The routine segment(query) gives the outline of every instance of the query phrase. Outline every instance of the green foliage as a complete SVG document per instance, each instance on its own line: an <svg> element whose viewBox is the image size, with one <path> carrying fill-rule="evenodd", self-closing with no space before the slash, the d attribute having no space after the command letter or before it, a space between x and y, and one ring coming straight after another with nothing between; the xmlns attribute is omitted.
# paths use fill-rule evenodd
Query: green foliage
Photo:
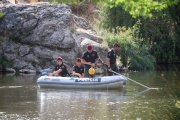
<svg viewBox="0 0 180 120"><path fill-rule="evenodd" d="M88 1L95 3L99 3L104 6L104 5L110 8L114 8L115 7L120 6L127 12L132 16L135 18L140 17L138 16L148 17L148 18L152 17L154 11L160 11L165 9L169 7L170 6L178 4L180 1L178 0L49 0L52 2L62 3L75 4L83 2L90 2Z"/></svg>
<svg viewBox="0 0 180 120"><path fill-rule="evenodd" d="M108 43L109 46L111 46L115 43L118 42L120 45L120 50L119 54L121 62L122 62L122 67L129 67L129 69L134 70L150 70L154 69L154 57L150 55L148 51L149 51L149 47L144 44L140 44L139 41L143 41L139 38L134 37L134 30L136 29L127 29L124 27L120 28L117 28L117 32L115 33L110 33L108 32L104 33L104 38Z"/></svg>
<svg viewBox="0 0 180 120"><path fill-rule="evenodd" d="M117 9L118 8L120 8L129 13L133 18L137 18L141 16L144 17L151 18L154 12L163 10L169 7L170 6L175 5L179 3L179 0L157 0L159 1L153 0L50 0L50 2L64 3L69 4L77 4L81 3L90 2L98 4L102 4L99 6L106 6L106 8L111 9L112 14L116 14L119 15ZM121 22L119 21L115 21L115 23L117 22ZM116 19L119 20L121 19ZM127 15L126 13L125 15Z"/></svg>
<svg viewBox="0 0 180 120"><path fill-rule="evenodd" d="M0 69L4 69L8 67L12 67L14 65L4 57L3 56L0 60Z"/></svg>
<svg viewBox="0 0 180 120"><path fill-rule="evenodd" d="M122 7L120 5L119 7L115 7L111 8L110 7L106 7L102 9L103 13L102 12L103 16L102 23L101 22L101 27L102 27L111 31L112 33L112 29L114 29L116 33L116 30L117 26L122 26L131 27L135 24L136 20L133 18L132 17L128 12L124 11Z"/></svg>
<svg viewBox="0 0 180 120"><path fill-rule="evenodd" d="M143 39L133 39L140 45L148 45L150 53L155 57L156 63L171 63L180 61L180 39L179 41L180 35L180 3L176 4L178 5L173 5L161 11L157 12L153 11L153 15L151 18L143 17L135 18L129 17L130 15L129 13L123 10L121 6L119 6L111 8L105 9L107 10L103 20L101 24L104 28L110 31L114 31L117 32L116 28L118 27L116 26L124 26L127 28L132 28L133 25L134 32L132 33L134 37L135 38L141 38ZM115 8L116 10L116 14L115 14L114 10Z"/></svg>
<svg viewBox="0 0 180 120"><path fill-rule="evenodd" d="M111 7L122 6L125 11L129 12L130 16L131 15L135 18L141 16L148 17L152 17L152 13L155 11L160 11L167 8L169 6L174 5L179 3L179 0L157 0L159 1L153 0L111 0L109 3L109 7Z"/></svg>
<svg viewBox="0 0 180 120"><path fill-rule="evenodd" d="M134 54L132 59L130 59L129 64L130 64L129 67L130 65L129 69L134 70L150 70L154 69L154 65L155 61L153 56L148 53L149 54L145 54L139 53L138 54ZM147 50L142 48L139 50L143 51Z"/></svg>
<svg viewBox="0 0 180 120"><path fill-rule="evenodd" d="M3 12L0 12L0 21L3 20L3 19L5 15Z"/></svg>
<svg viewBox="0 0 180 120"><path fill-rule="evenodd" d="M51 2L63 3L70 4L76 4L84 2L88 2L89 0L48 0ZM90 0L92 2L96 3L101 1L102 0ZM103 2L104 1L102 1L102 2Z"/></svg>
<svg viewBox="0 0 180 120"><path fill-rule="evenodd" d="M154 17L150 18L152 19L147 19L141 18L141 23L139 27L140 32L139 36L144 38L145 41L144 42L148 44L151 44L151 53L154 57L155 56L157 64L158 63L173 63L171 62L175 61L176 55L175 50L178 45L179 47L179 44L177 44L178 38L175 37L176 35L174 27L174 22L169 13L168 10L163 10L165 11L161 11L165 14L159 13L154 13ZM176 27L178 27L177 25Z"/></svg>

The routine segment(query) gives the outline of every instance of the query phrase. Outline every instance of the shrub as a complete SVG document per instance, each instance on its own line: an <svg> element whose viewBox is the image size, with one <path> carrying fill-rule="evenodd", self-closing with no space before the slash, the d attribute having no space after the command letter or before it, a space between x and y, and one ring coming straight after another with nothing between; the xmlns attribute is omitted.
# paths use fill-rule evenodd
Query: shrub
<svg viewBox="0 0 180 120"><path fill-rule="evenodd" d="M0 12L0 21L3 20L3 19L5 15L3 12Z"/></svg>
<svg viewBox="0 0 180 120"><path fill-rule="evenodd" d="M120 50L119 54L121 63L122 63L122 67L127 67L132 70L150 70L154 69L154 64L155 60L153 56L150 55L149 51L149 47L146 45L141 43L142 39L140 38L134 37L134 29L132 28L127 29L124 27L118 28L116 28L116 34L115 32L111 33L106 31L104 34L104 38L108 43L109 46L112 47L114 43L119 43L120 45Z"/></svg>
<svg viewBox="0 0 180 120"><path fill-rule="evenodd" d="M0 58L0 69L4 69L8 67L13 67L13 64L4 57Z"/></svg>

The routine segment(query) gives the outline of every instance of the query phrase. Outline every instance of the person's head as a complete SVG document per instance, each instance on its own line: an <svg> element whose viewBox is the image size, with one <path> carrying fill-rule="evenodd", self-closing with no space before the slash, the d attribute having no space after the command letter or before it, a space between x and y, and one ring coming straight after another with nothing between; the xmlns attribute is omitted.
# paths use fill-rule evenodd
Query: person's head
<svg viewBox="0 0 180 120"><path fill-rule="evenodd" d="M119 50L120 46L118 43L115 43L113 46L114 50L117 51Z"/></svg>
<svg viewBox="0 0 180 120"><path fill-rule="evenodd" d="M56 60L57 64L61 65L63 63L63 59L60 57L59 56Z"/></svg>
<svg viewBox="0 0 180 120"><path fill-rule="evenodd" d="M93 46L90 44L88 44L87 46L87 50L90 54L93 50Z"/></svg>
<svg viewBox="0 0 180 120"><path fill-rule="evenodd" d="M77 58L76 60L76 64L77 66L81 66L81 58Z"/></svg>

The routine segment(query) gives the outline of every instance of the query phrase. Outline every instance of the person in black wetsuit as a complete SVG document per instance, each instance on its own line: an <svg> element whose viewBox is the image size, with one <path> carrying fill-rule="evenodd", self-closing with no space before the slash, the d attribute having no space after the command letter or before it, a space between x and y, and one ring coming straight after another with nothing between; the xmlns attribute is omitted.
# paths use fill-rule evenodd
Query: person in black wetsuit
<svg viewBox="0 0 180 120"><path fill-rule="evenodd" d="M82 63L84 64L85 70L85 76L87 77L91 77L91 75L89 75L88 71L92 66L94 69L96 61L100 58L99 57L96 51L94 49L93 51L93 46L90 44L88 44L87 47L87 51L85 52L84 53L82 57Z"/></svg>
<svg viewBox="0 0 180 120"><path fill-rule="evenodd" d="M77 57L75 65L73 66L73 70L72 75L77 77L82 78L84 77L84 67L81 62L81 60L82 59L78 58Z"/></svg>
<svg viewBox="0 0 180 120"><path fill-rule="evenodd" d="M109 71L114 70L112 71L119 72L119 70L117 66L116 59L117 58L116 53L118 52L120 45L117 43L116 42L113 46L113 47L107 54L106 63ZM112 75L111 73L110 75Z"/></svg>
<svg viewBox="0 0 180 120"><path fill-rule="evenodd" d="M53 72L48 74L50 75L48 76L59 76L66 77L68 74L67 68L66 67L63 63L63 59L60 57L58 57L56 61L57 63L55 67Z"/></svg>

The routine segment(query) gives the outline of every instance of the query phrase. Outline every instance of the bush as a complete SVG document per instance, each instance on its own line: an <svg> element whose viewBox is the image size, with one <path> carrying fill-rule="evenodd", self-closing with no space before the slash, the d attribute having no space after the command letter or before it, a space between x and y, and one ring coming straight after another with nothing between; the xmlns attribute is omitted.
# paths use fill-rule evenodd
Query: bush
<svg viewBox="0 0 180 120"><path fill-rule="evenodd" d="M13 64L5 58L3 56L0 60L0 69L2 69L2 70L8 67L13 67Z"/></svg>
<svg viewBox="0 0 180 120"><path fill-rule="evenodd" d="M3 12L0 12L0 21L3 20L3 19L5 15Z"/></svg>
<svg viewBox="0 0 180 120"><path fill-rule="evenodd" d="M132 28L127 29L124 27L118 28L116 28L116 34L114 31L113 33L107 32L104 33L104 38L108 43L108 44L111 48L115 42L116 44L116 42L120 44L120 50L119 54L121 63L122 63L122 67L127 67L131 70L150 70L154 69L154 64L155 60L153 56L149 54L149 47L146 45L141 43L142 39L140 38L134 37L134 30L136 30Z"/></svg>
<svg viewBox="0 0 180 120"><path fill-rule="evenodd" d="M151 54L155 57L156 63L161 64L161 63L165 64L170 63L179 63L180 61L180 39L179 41L180 35L180 2L175 2L172 4L170 4L163 9L156 10L154 11L144 11L146 14L146 12L150 12L152 16L150 17L144 17L148 14L143 15L143 11L138 11L126 12L130 10L125 10L122 4L118 6L107 7L105 8L107 9L103 10L103 14L101 26L110 31L113 29L116 31L117 26L126 26L127 28L131 28L140 21L140 23L138 27L138 33L136 34L137 38L143 38L143 39L142 43L145 44L149 45L151 44L150 48ZM141 14L141 16L134 18L130 15L135 15L134 13L138 13L136 12L140 12L136 15L140 14ZM152 6L148 6L152 8L147 8L147 10L154 9ZM136 8L139 9L137 6L139 6L137 4ZM144 6L145 9L147 6ZM129 4L126 5L129 6ZM146 4L149 5L151 4ZM158 7L160 6L155 6Z"/></svg>

